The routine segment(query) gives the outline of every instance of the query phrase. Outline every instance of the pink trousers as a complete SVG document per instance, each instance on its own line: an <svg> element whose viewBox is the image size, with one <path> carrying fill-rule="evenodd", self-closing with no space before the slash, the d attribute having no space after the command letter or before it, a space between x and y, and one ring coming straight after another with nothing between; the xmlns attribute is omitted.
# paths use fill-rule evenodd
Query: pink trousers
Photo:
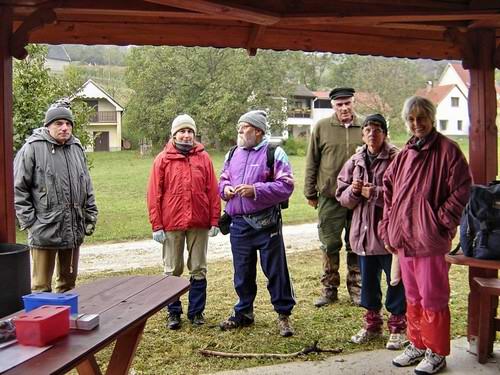
<svg viewBox="0 0 500 375"><path fill-rule="evenodd" d="M409 340L419 349L429 349L433 352L445 356L450 353L450 316L449 305L450 291L448 274L449 266L446 262L444 255L424 257L405 257L403 251L399 251L398 255L400 263L402 277L405 289L405 294L407 302L407 332Z"/></svg>

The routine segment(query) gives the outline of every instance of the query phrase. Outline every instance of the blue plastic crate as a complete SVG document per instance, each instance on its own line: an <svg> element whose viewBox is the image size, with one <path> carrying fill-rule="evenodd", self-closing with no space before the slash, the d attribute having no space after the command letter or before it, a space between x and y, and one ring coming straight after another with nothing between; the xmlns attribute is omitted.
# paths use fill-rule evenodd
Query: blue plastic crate
<svg viewBox="0 0 500 375"><path fill-rule="evenodd" d="M59 293L39 292L35 292L28 295L22 296L23 300L25 311L28 312L41 306L46 305L61 305L70 306L70 314L78 314L78 295L70 293Z"/></svg>

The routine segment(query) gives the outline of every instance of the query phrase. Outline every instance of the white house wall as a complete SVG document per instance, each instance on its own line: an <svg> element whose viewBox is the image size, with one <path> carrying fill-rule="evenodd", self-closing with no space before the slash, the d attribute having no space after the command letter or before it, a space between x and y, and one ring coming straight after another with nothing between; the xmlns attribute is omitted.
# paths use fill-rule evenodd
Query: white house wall
<svg viewBox="0 0 500 375"><path fill-rule="evenodd" d="M445 135L468 135L470 124L468 114L468 107L467 100L461 91L455 86L442 101L438 104L436 114L436 128ZM459 103L458 107L452 107L451 102L452 97L459 97ZM440 120L448 120L447 130L442 130L440 127ZM462 120L462 131L459 131L457 127L458 120Z"/></svg>
<svg viewBox="0 0 500 375"><path fill-rule="evenodd" d="M468 95L468 88L456 71L451 65L448 65L445 72L438 83L439 86L450 85L450 84L454 85L458 85L458 86L462 91L466 95Z"/></svg>
<svg viewBox="0 0 500 375"><path fill-rule="evenodd" d="M113 112L116 110L114 105L111 103L106 99L101 99L99 100L98 101L98 111L108 111Z"/></svg>
<svg viewBox="0 0 500 375"><path fill-rule="evenodd" d="M97 125L91 123L87 128L88 133L93 137L95 132L109 132L109 151L121 151L121 130L119 133L117 130L117 126L113 125ZM89 147L86 151L93 151L93 147Z"/></svg>

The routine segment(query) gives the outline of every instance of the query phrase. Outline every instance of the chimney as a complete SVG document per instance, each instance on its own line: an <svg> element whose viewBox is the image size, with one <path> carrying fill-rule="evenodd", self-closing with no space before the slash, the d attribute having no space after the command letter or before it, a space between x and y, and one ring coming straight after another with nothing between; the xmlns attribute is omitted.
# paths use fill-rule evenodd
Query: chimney
<svg viewBox="0 0 500 375"><path fill-rule="evenodd" d="M433 86L433 82L429 80L428 82L427 80L426 87L426 92L428 93L432 90Z"/></svg>

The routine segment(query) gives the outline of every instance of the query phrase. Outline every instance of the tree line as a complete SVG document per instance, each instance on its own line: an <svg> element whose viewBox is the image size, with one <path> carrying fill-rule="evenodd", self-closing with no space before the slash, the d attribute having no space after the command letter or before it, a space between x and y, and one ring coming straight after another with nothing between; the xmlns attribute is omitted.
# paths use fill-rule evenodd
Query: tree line
<svg viewBox="0 0 500 375"><path fill-rule="evenodd" d="M234 142L236 134L236 123L240 115L249 109L258 108L269 110L271 126L276 130L283 127L286 117L285 99L291 98L297 85L302 84L314 91L327 90L335 86L352 86L358 91L372 94L380 103L379 108L370 108L382 112L389 120L392 132L402 132L404 127L399 115L403 101L430 80L436 80L446 63L423 60L391 59L378 57L285 51L281 52L261 50L252 58L243 49L226 49L191 47L136 47L126 48L110 47L109 51L104 47L66 46L73 60L77 51L83 57L95 52L95 58L101 62L113 53L118 56L114 61L126 66L124 70L114 70L112 92L116 86L116 81L122 80L126 90L120 98L126 109L124 116L123 136L137 144L145 138L160 147L169 136L171 120L181 113L188 113L195 118L199 134L208 147L222 149ZM38 45L29 45L29 58L14 63L14 119L16 148L22 143L31 130L38 126L48 105L58 97L71 95L93 73L87 68L71 65L60 78L52 75L42 64L46 56L46 47ZM74 128L85 144L91 141L82 129L88 120L88 116L76 121L83 126ZM83 116L88 111L82 103L75 103L76 115ZM102 85L107 89L105 80Z"/></svg>

